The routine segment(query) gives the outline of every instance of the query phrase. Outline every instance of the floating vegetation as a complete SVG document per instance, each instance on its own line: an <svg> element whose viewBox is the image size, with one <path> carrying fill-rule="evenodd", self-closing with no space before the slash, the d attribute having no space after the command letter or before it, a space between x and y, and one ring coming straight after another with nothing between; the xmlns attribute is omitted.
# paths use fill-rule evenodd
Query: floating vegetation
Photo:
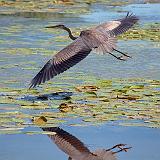
<svg viewBox="0 0 160 160"><path fill-rule="evenodd" d="M125 40L129 39L144 40L148 40L158 42L160 41L160 23L154 23L146 25L143 28L139 27L132 29L125 33L118 37Z"/></svg>
<svg viewBox="0 0 160 160"><path fill-rule="evenodd" d="M41 0L37 3L36 1L18 1L4 0L0 2L1 14L6 15L22 16L21 18L15 18L12 16L11 20L2 16L1 39L0 41L1 63L0 69L2 70L1 76L0 93L0 133L8 134L17 133L22 133L22 129L29 126L35 127L40 126L55 126L65 123L76 126L99 125L103 123L110 122L121 125L155 127L160 128L160 80L136 79L99 79L90 75L85 76L83 70L78 73L67 71L57 80L51 81L35 89L28 90L26 86L22 88L31 78L32 73L43 65L45 60L57 53L63 47L70 42L67 34L61 30L48 29L44 26L51 24L55 25L60 22L68 24L73 20L68 17L64 21L65 17L72 13L71 17L76 19L78 14L86 13L90 12L89 4L98 2L94 0L85 0L83 4L79 1L70 0L66 1L49 1L45 2ZM141 26L136 26L118 38L125 40L131 39L146 40L156 42L160 42L160 23L154 23ZM92 27L94 25L82 18L80 19L81 27L75 27L75 20L70 24L74 35L78 36L81 30ZM126 5L129 1L102 1L107 5L117 6ZM157 54L157 50L150 50L153 52L152 59ZM156 61L153 66L153 70L159 67ZM47 17L55 19L54 21L48 20ZM146 64L145 60L138 63ZM143 72L148 69L145 65ZM27 17L28 19L23 19L22 17ZM144 54L148 54L149 51ZM29 131L27 134L31 134Z"/></svg>
<svg viewBox="0 0 160 160"><path fill-rule="evenodd" d="M12 15L28 17L44 18L53 16L53 13L65 13L74 14L87 13L88 11L88 7L86 3L80 3L75 1L69 0L65 1L61 0L55 1L48 1L40 0L38 3L34 1L18 1L2 0L4 1L0 1L0 7L4 8L3 9L1 12L1 14L6 15Z"/></svg>
<svg viewBox="0 0 160 160"><path fill-rule="evenodd" d="M59 110L62 112L68 112L73 110L74 105L71 103L61 103L59 107Z"/></svg>
<svg viewBox="0 0 160 160"><path fill-rule="evenodd" d="M42 116L38 117L34 117L32 118L32 122L39 126L45 125L47 121L46 117Z"/></svg>
<svg viewBox="0 0 160 160"><path fill-rule="evenodd" d="M38 4L36 1L27 1L23 0L19 1L5 0L1 0L3 1L0 1L1 14L4 15L11 15L27 17L28 18L29 17L44 18L51 17L55 14L57 14L59 16L66 14L78 15L83 13L84 14L89 13L90 11L90 7L88 7L92 4L99 3L101 3L107 6L122 6L134 3L137 2L134 0L121 0L117 1L113 0L97 0L99 1L93 0L87 0L83 1L75 0L57 0L51 1L39 0ZM143 0L139 2L137 1L138 3L155 3L160 1L156 0Z"/></svg>
<svg viewBox="0 0 160 160"><path fill-rule="evenodd" d="M0 112L0 120L2 128L15 128L16 133L18 128L23 128L27 126L34 125L43 125L47 126L58 125L61 123L68 123L73 125L77 125L70 122L71 119L79 119L78 123L82 125L95 125L105 123L111 121L117 123L118 121L120 125L137 125L149 127L160 127L160 96L159 92L160 88L160 81L156 80L132 79L127 79L121 80L116 79L112 80L105 80L97 79L93 86L91 85L73 87L71 88L73 95L71 93L71 99L63 100L58 101L54 99L37 99L31 100L19 99L18 97L28 94L37 97L40 93L35 90L31 90L28 92L27 90L23 89L1 88L1 94L0 99L1 101L0 110L4 112ZM51 94L45 94L45 97L56 96ZM61 91L60 96L64 96ZM46 92L51 92L51 89ZM139 122L135 123L135 120Z"/></svg>
<svg viewBox="0 0 160 160"><path fill-rule="evenodd" d="M93 86L92 85L88 86L79 86L75 88L77 91L82 92L93 92L98 90L99 88L97 86Z"/></svg>

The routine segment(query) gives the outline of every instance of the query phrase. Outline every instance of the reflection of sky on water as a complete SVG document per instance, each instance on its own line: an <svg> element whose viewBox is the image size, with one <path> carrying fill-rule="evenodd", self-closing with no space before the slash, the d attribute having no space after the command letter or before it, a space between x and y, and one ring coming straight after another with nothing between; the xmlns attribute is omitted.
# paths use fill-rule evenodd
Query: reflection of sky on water
<svg viewBox="0 0 160 160"><path fill-rule="evenodd" d="M142 19L140 23L150 22L154 23L152 22L156 23L154 22L160 22L160 4L139 4L135 5L137 4L131 4L133 5L129 5L125 7L124 6L124 10L132 11L132 12L137 14L135 15L137 15Z"/></svg>
<svg viewBox="0 0 160 160"><path fill-rule="evenodd" d="M121 17L120 18L128 12L134 13L136 15L140 18L140 22L141 24L151 22L160 22L160 12L159 7L160 9L160 4L132 4L124 6L109 6L100 4L98 5L93 5L92 8L92 12L89 14L80 16L82 17L87 21L94 23L97 22L95 23L100 22L98 23L108 20L117 19L117 17ZM116 12L113 15L113 11L118 11Z"/></svg>
<svg viewBox="0 0 160 160"><path fill-rule="evenodd" d="M160 156L159 149L160 145L158 140L160 136L159 129L150 128L136 127L125 127L106 125L95 127L64 127L65 130L76 136L81 140L92 150L99 148L107 148L115 144L120 143L125 143L133 147L133 148L126 153L122 153L118 154L119 160L137 160L142 159L149 160L153 159L155 160L159 160ZM49 160L57 159L62 160L66 160L67 156L60 150L57 147L46 135L0 135L0 146L3 146L0 151L0 155L1 159L10 160L26 160L30 159ZM25 130L33 130L33 128L28 128Z"/></svg>

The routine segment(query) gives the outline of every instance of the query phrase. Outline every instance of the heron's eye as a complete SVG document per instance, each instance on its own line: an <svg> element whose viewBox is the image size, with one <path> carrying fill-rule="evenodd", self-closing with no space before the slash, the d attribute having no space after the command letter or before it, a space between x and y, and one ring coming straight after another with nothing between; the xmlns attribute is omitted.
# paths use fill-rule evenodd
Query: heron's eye
<svg viewBox="0 0 160 160"><path fill-rule="evenodd" d="M85 32L83 31L81 31L80 36L83 35L85 35Z"/></svg>
<svg viewBox="0 0 160 160"><path fill-rule="evenodd" d="M88 31L81 31L80 37L81 35L88 36L90 33Z"/></svg>

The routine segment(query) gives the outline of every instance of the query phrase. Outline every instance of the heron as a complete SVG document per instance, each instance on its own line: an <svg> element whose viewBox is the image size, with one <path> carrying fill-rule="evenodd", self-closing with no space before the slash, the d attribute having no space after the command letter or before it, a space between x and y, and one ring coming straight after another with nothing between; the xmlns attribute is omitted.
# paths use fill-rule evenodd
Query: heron
<svg viewBox="0 0 160 160"><path fill-rule="evenodd" d="M122 56L118 57L111 53L114 51L118 52L124 56L128 57L132 57L116 49L117 37L119 35L127 31L139 20L138 17L128 12L126 16L124 18L107 22L101 24L93 28L81 31L79 36L78 37L74 37L71 32L71 30L64 25L49 26L48 28L60 28L64 29L69 33L69 37L73 40L73 42L64 48L52 57L42 68L38 73L31 81L29 88L33 88L42 83L44 83L49 80L72 67L88 56L91 51L94 50L98 53L109 54L115 57L116 59L123 60Z"/></svg>
<svg viewBox="0 0 160 160"><path fill-rule="evenodd" d="M127 152L131 147L123 147L127 144L118 144L108 149L98 149L93 152L92 152L86 147L84 143L74 136L61 128L57 127L46 127L48 128L43 128L42 127L43 131L47 131L47 133L50 138L58 147L60 149L68 155L68 160L116 160L116 154L123 151ZM115 148L119 149L117 151L113 151L113 149L117 149ZM49 134L50 131L53 134Z"/></svg>

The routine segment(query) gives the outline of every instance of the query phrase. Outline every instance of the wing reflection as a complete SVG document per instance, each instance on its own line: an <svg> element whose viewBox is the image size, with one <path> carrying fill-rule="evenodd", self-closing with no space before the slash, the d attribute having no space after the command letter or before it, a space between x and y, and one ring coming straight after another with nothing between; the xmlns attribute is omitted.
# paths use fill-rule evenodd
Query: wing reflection
<svg viewBox="0 0 160 160"><path fill-rule="evenodd" d="M49 127L47 128L43 128L42 127L43 131L51 132L55 132L55 134L49 134L48 132L48 135L55 144L64 152L69 156L68 160L116 160L116 153L123 151L127 152L131 147L125 147L125 144L118 144L108 149L99 149L92 152L87 148L83 142L82 142L77 138L69 133L58 127ZM115 149L117 149L116 151L112 151Z"/></svg>

